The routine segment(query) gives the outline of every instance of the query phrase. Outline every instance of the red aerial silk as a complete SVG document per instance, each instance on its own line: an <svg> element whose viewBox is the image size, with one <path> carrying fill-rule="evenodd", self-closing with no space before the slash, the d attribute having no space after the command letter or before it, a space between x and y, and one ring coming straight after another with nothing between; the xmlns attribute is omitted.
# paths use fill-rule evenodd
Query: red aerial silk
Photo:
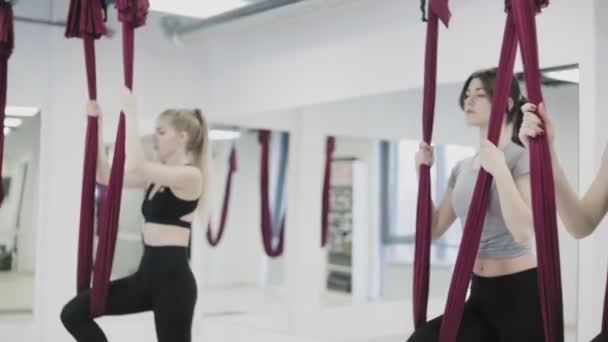
<svg viewBox="0 0 608 342"><path fill-rule="evenodd" d="M92 317L104 315L116 240L124 175L125 151L125 113L121 113L118 128L110 178L104 200L101 205L98 226L99 239L92 283L90 309ZM90 287L90 271L92 259L95 173L97 154L97 119L89 118L87 128L81 209L77 286L78 292ZM66 37L78 37L84 39L88 86L90 99L96 99L95 57L93 40L99 38L106 32L103 22L103 11L100 1L71 0L66 30ZM125 85L131 90L133 86L134 29L145 24L149 5L148 0L117 0L116 5L123 30L123 57Z"/></svg>
<svg viewBox="0 0 608 342"><path fill-rule="evenodd" d="M429 283L430 254L432 209L430 168L426 165L421 165L419 172L419 185L417 205L415 251L413 296L414 326L418 328L425 324L427 319L427 314ZM432 139L436 90L437 52L438 40L438 21L441 20L447 27L451 15L448 7L447 0L432 0L430 4L427 25L425 59L423 105L423 141L430 145Z"/></svg>
<svg viewBox="0 0 608 342"><path fill-rule="evenodd" d="M321 226L321 245L322 247L326 246L329 236L329 221L330 199L331 171L331 165L335 148L335 137L327 137L326 145L325 158L325 166L323 183L322 194L322 203Z"/></svg>
<svg viewBox="0 0 608 342"><path fill-rule="evenodd" d="M85 154L84 158L80 213L79 236L77 268L77 291L81 292L90 288L92 263L93 240L94 234L94 213L97 158L98 138L98 118L88 116L85 144ZM95 49L94 42L106 33L106 29L103 19L103 10L100 1L73 0L70 4L65 34L67 38L83 38L89 100L97 100Z"/></svg>
<svg viewBox="0 0 608 342"><path fill-rule="evenodd" d="M269 183L269 170L270 144L271 132L267 130L262 130L258 132L258 139L261 146L260 177L261 211L261 226L263 247L268 257L274 258L282 255L284 246L285 217L281 221L279 240L275 247L273 244L273 232L272 217L270 208Z"/></svg>
<svg viewBox="0 0 608 342"><path fill-rule="evenodd" d="M217 246L222 238L226 226L232 186L233 176L237 169L237 155L236 148L233 146L231 149L229 160L229 168L227 178L225 185L224 195L220 222L218 231L216 236L213 236L213 233L211 223L208 224L207 235L206 233L208 243L213 247Z"/></svg>
<svg viewBox="0 0 608 342"><path fill-rule="evenodd" d="M12 54L14 47L14 18L11 4L7 2L0 2L0 205L3 203L4 191L2 181L4 142L5 137L4 132L4 127L5 113L7 101L7 84L8 60Z"/></svg>

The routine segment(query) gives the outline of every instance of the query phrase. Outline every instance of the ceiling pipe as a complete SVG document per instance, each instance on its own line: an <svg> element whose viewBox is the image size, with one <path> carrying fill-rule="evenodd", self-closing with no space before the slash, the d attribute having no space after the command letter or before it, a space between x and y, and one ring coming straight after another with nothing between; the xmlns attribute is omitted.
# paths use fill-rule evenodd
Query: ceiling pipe
<svg viewBox="0 0 608 342"><path fill-rule="evenodd" d="M265 12L303 2L307 0L268 0L266 1L258 2L215 16L206 19L198 20L191 20L186 24L182 18L175 16L166 16L161 19L161 25L166 35L177 44L181 41L180 37L205 29L215 26L231 22Z"/></svg>

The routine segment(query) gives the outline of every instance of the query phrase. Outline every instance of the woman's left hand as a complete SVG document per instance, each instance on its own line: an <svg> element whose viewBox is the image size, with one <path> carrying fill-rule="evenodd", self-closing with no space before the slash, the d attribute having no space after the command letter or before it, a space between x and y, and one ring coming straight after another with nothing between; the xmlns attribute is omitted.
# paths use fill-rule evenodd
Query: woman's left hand
<svg viewBox="0 0 608 342"><path fill-rule="evenodd" d="M485 171L494 176L500 168L506 167L506 162L504 152L498 148L491 142L487 140L483 142L480 150L479 157L481 166Z"/></svg>
<svg viewBox="0 0 608 342"><path fill-rule="evenodd" d="M122 111L127 115L137 115L137 99L136 97L131 90L126 87L123 88L122 103Z"/></svg>

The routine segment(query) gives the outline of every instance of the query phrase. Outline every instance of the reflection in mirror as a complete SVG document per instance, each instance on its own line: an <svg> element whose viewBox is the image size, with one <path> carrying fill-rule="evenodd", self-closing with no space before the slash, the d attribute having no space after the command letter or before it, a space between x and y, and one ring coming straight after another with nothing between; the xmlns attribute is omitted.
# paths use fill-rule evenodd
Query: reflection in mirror
<svg viewBox="0 0 608 342"><path fill-rule="evenodd" d="M284 282L284 230L289 229L284 223L287 209L287 173L289 161L289 133L279 131L237 130L233 128L217 127L211 133L214 137L211 194L209 206L211 235L217 237L220 232L224 209L226 213L221 240L214 247L206 240L203 259L205 316L210 318L229 315L236 319L252 318L254 313L267 313L283 308L285 303ZM228 181L232 181L228 198Z"/></svg>
<svg viewBox="0 0 608 342"><path fill-rule="evenodd" d="M369 238L373 231L373 217L368 209L373 207L374 197L369 195L373 189L374 183L369 177L374 158L376 142L372 139L339 136L335 139L329 184L328 237L328 243L326 249L326 290L321 303L325 306L342 306L354 303L360 303L368 301L373 278L370 272L369 255L373 244Z"/></svg>
<svg viewBox="0 0 608 342"><path fill-rule="evenodd" d="M4 200L0 209L0 319L15 317L30 317L33 309L36 243L36 236L38 212L38 187L40 152L40 120L39 110L35 108L15 107L8 106L6 111L5 130L4 162L2 183L4 188Z"/></svg>

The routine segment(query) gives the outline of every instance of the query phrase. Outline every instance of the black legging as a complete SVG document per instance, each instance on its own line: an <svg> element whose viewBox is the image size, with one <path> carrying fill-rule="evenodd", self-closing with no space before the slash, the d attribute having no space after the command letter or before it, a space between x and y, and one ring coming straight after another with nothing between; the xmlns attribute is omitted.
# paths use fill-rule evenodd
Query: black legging
<svg viewBox="0 0 608 342"><path fill-rule="evenodd" d="M544 342L543 326L538 291L537 275L536 268L519 273L505 276L486 278L473 275L470 296L466 303L457 339L458 342ZM438 342L441 322L441 317L437 317L419 329L409 338L407 342Z"/></svg>
<svg viewBox="0 0 608 342"><path fill-rule="evenodd" d="M159 342L190 342L192 321L197 294L196 282L188 264L187 249L183 247L155 247L145 246L144 253L137 272L130 276L111 282L107 300L106 315L122 315L150 311L154 312L156 331ZM90 291L88 290L80 293L65 305L61 313L61 319L65 327L78 342L107 342L107 338L91 317L89 309Z"/></svg>

